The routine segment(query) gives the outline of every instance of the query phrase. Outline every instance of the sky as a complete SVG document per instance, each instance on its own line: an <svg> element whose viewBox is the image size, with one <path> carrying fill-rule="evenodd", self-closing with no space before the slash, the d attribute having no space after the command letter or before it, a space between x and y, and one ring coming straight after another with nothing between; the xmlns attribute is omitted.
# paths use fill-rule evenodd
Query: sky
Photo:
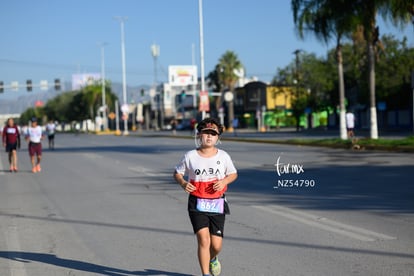
<svg viewBox="0 0 414 276"><path fill-rule="evenodd" d="M100 73L102 58L100 44L105 43L105 78L114 82L122 82L121 33L121 24L115 17L120 16L125 18L124 25L126 72L126 82L128 86L150 85L154 82L156 70L158 82L168 81L168 65L200 65L199 0L59 0L14 0L0 2L0 81L7 85L14 81L24 84L29 79L37 86L42 79L51 83L58 77L62 82L71 81L73 74L86 73ZM293 61L294 57L293 53L297 48L323 57L334 45L326 45L309 36L304 40L300 40L296 34L289 0L203 0L203 22L205 74L213 70L221 56L228 50L235 52L244 66L247 77L257 77L260 81L270 82L278 68L283 68ZM412 24L400 30L380 20L381 34L393 34L397 39L407 35L409 47L414 47L414 33ZM153 44L159 45L160 51L155 71L151 48ZM2 97L10 97L26 92L26 88L21 88L17 91L6 89ZM35 88L32 93L38 93L39 89Z"/></svg>

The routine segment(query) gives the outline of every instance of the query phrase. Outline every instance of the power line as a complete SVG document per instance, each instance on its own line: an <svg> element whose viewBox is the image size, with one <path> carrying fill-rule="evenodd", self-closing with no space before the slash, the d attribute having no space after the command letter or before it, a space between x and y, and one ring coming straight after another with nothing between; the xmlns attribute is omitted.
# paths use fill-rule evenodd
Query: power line
<svg viewBox="0 0 414 276"><path fill-rule="evenodd" d="M41 67L45 67L49 69L55 69L67 71L74 71L79 72L79 67L78 69L79 64L67 65L69 64L56 64L39 62L29 61L16 60L0 58L0 63L6 63L19 65L30 66ZM152 72L148 71L149 72L144 72L137 70L128 70L127 74L129 75L133 74L139 76L152 76ZM92 72L99 72L100 70L99 66L83 65L80 67L84 70L88 70ZM116 74L120 74L122 73L119 69L109 68L105 72Z"/></svg>

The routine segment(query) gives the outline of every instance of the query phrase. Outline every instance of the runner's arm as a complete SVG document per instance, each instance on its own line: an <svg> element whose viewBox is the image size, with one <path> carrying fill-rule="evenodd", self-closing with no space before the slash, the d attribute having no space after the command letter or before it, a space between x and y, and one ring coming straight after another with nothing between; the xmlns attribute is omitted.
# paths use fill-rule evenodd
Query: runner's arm
<svg viewBox="0 0 414 276"><path fill-rule="evenodd" d="M186 192L190 193L195 191L196 189L196 187L189 182L184 179L184 176L176 171L174 171L174 175L173 175L175 180Z"/></svg>
<svg viewBox="0 0 414 276"><path fill-rule="evenodd" d="M216 191L220 191L224 189L227 186L236 180L238 176L237 173L232 173L228 175L223 179L218 181L213 185L213 189Z"/></svg>

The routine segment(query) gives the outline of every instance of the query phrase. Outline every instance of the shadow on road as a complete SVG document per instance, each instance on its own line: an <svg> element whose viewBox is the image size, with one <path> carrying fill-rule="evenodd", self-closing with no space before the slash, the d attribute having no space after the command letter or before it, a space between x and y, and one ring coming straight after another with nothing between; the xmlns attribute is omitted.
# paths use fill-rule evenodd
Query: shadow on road
<svg viewBox="0 0 414 276"><path fill-rule="evenodd" d="M21 262L26 263L37 262L56 266L75 270L87 272L96 273L100 275L120 276L131 275L155 275L178 276L191 276L191 274L186 274L171 272L164 271L153 269L145 269L142 271L130 271L91 263L82 261L67 259L60 258L55 255L51 254L29 252L7 251L0 251L0 257L3 258Z"/></svg>
<svg viewBox="0 0 414 276"><path fill-rule="evenodd" d="M61 259L54 255L50 254L23 252L6 251L0 251L0 258L5 258L18 261L27 262L34 261L46 263L58 266L99 273L103 275L114 275L112 276L124 275L118 273L123 273L127 275L151 275L186 276L189 274L183 274L153 270L137 271L127 271L119 269L92 264L80 261ZM378 250L356 249L344 247L327 246L316 244L308 244L282 241L278 240L271 240L243 237L239 237L228 235L225 239L235 241L256 244L262 244L273 245L292 248L313 249L336 252L340 251L342 252L355 253L378 256L382 256L413 259L414 255L401 252L393 252ZM168 229L169 226L158 228L145 226L105 223L101 222L69 219L64 219L18 214L0 212L0 216L15 217L21 219L39 220L51 222L64 223L70 223L115 228L131 229L138 231L145 231L168 235L193 236L192 231L184 231Z"/></svg>
<svg viewBox="0 0 414 276"><path fill-rule="evenodd" d="M239 176L237 181L229 187L229 199L232 192L244 195L249 192L260 196L245 197L245 202L237 202L241 204L279 204L301 209L328 210L365 210L396 213L414 213L414 186L408 172L414 169L413 165L401 166L391 166L369 165L357 166L331 166L308 169L302 174L298 175L292 174L279 176L275 170L251 168L238 170ZM306 186L305 183L313 180L314 187Z"/></svg>

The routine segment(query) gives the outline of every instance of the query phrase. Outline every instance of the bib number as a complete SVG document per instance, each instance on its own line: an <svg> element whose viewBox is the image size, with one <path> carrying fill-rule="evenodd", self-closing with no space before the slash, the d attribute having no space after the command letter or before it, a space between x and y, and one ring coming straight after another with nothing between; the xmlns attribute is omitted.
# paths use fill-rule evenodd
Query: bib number
<svg viewBox="0 0 414 276"><path fill-rule="evenodd" d="M212 199L207 199L197 198L197 205L196 207L198 211L203 212L215 213L222 214L224 213L224 198Z"/></svg>

